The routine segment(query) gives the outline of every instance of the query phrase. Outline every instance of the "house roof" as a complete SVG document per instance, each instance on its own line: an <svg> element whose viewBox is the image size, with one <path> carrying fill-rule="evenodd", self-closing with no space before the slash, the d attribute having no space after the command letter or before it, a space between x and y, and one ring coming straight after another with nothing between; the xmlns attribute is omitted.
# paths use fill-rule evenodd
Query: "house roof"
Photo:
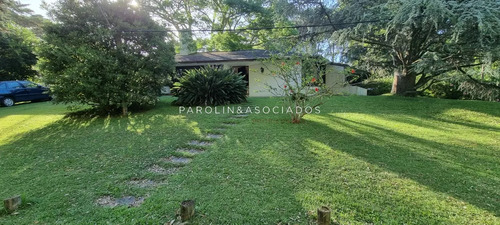
<svg viewBox="0 0 500 225"><path fill-rule="evenodd" d="M261 50L255 49L253 50L245 50L225 52L204 52L187 55L175 55L175 62L178 64L203 63L215 63L219 62L240 61L252 61L254 60L270 58L273 53L276 54L276 52L271 52L267 50ZM331 63L328 64L332 65L345 67L349 66L346 64L329 62Z"/></svg>
<svg viewBox="0 0 500 225"><path fill-rule="evenodd" d="M241 50L243 51L220 52L206 52L198 53L187 55L175 55L175 62L179 64L196 63L224 62L231 61L253 61L253 60L269 58L270 56L270 52L266 50Z"/></svg>

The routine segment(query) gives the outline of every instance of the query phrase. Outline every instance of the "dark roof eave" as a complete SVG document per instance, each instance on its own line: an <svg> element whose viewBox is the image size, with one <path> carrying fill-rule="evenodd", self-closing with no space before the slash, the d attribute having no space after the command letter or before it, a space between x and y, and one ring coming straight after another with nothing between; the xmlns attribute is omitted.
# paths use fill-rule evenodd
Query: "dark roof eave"
<svg viewBox="0 0 500 225"><path fill-rule="evenodd" d="M211 63L228 62L232 62L247 61L251 61L262 60L260 59L229 59L225 60L215 60L197 61L192 61L176 62L176 64L198 64ZM263 57L262 59L264 59Z"/></svg>

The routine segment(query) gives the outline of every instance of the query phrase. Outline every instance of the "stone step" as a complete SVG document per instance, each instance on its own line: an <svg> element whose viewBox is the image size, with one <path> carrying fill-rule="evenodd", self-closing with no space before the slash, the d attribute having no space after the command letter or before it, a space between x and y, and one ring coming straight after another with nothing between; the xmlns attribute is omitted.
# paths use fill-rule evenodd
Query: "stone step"
<svg viewBox="0 0 500 225"><path fill-rule="evenodd" d="M207 138L214 139L219 139L223 137L225 135L219 134L212 134L210 133L206 135Z"/></svg>
<svg viewBox="0 0 500 225"><path fill-rule="evenodd" d="M167 162L177 164L187 164L191 162L193 160L190 158L180 157L172 156L171 157L162 159L163 162Z"/></svg>
<svg viewBox="0 0 500 225"><path fill-rule="evenodd" d="M173 174L177 172L179 168L164 168L160 166L155 164L156 165L151 166L148 170L149 172L162 175L168 175Z"/></svg>
<svg viewBox="0 0 500 225"><path fill-rule="evenodd" d="M203 147L206 146L210 146L214 143L207 141L203 141L193 140L191 141L187 144L191 145Z"/></svg>
<svg viewBox="0 0 500 225"><path fill-rule="evenodd" d="M111 207L112 208L118 206L122 206L135 207L139 206L144 203L145 197L126 196L117 199L110 196L104 196L96 200L96 203L101 206L107 207Z"/></svg>

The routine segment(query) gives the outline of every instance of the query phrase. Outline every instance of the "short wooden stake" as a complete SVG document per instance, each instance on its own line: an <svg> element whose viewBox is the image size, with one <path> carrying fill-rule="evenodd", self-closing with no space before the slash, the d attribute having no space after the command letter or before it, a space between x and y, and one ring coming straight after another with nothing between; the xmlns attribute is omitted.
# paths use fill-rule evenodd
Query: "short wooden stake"
<svg viewBox="0 0 500 225"><path fill-rule="evenodd" d="M4 205L6 210L10 212L12 212L18 209L22 202L21 197L18 195L4 200Z"/></svg>
<svg viewBox="0 0 500 225"><path fill-rule="evenodd" d="M181 221L183 222L188 220L195 215L195 201L193 200L186 200L181 203L181 207L180 211Z"/></svg>
<svg viewBox="0 0 500 225"><path fill-rule="evenodd" d="M317 211L318 216L317 220L317 224L320 225L330 225L331 221L330 216L331 216L331 212L330 208L329 208L325 206L321 206Z"/></svg>

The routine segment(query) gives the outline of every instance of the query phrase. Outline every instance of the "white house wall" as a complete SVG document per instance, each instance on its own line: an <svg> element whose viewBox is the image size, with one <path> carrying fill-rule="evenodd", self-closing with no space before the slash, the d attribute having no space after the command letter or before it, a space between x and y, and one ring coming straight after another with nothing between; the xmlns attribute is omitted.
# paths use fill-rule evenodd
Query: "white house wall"
<svg viewBox="0 0 500 225"><path fill-rule="evenodd" d="M234 67L245 66L249 66L249 97L265 97L274 96L276 95L269 90L268 85L272 85L275 87L283 87L285 84L283 80L279 79L272 75L272 71L276 71L278 68L270 63L259 61L235 61L231 62L209 63L199 64L201 63L193 63L187 64L183 62L182 66L214 65L223 65L225 69L230 69ZM330 65L327 67L326 80L326 84L328 87L333 89L334 93L341 94L345 94L366 95L366 88L364 92L357 87L345 86L345 77L343 73L344 68L342 66ZM264 72L261 72L261 68L264 68Z"/></svg>

